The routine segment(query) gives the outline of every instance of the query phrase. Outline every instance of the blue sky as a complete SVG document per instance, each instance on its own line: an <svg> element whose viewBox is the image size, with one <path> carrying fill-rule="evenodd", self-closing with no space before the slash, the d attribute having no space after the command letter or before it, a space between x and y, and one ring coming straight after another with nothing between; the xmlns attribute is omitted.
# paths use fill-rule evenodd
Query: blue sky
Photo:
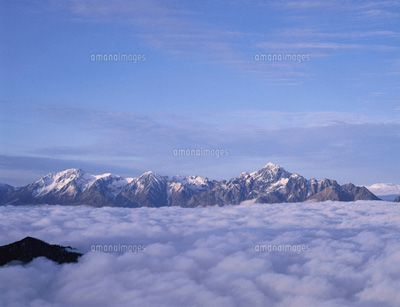
<svg viewBox="0 0 400 307"><path fill-rule="evenodd" d="M122 1L24 1L0 1L1 26L0 32L0 181L18 185L25 184L48 172L70 167L78 167L93 172L114 172L124 175L135 175L150 169L162 174L196 174L216 178L230 178L244 171L252 171L271 161L309 177L334 178L344 183L370 184L376 182L400 182L400 1L256 1ZM175 149L222 149L228 153L223 156L179 157L172 155ZM145 56L143 61L91 61L93 54L129 54ZM277 55L305 56L306 61L277 60Z"/></svg>

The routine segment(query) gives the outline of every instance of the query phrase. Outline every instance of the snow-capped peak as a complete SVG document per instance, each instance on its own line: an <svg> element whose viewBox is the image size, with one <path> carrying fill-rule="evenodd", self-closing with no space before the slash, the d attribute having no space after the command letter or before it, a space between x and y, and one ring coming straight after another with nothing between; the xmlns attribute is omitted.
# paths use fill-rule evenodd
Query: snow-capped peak
<svg viewBox="0 0 400 307"><path fill-rule="evenodd" d="M266 181L270 182L278 180L283 177L285 178L290 177L291 174L281 167L279 165L269 162L261 169L250 174L251 177L255 180L259 180Z"/></svg>
<svg viewBox="0 0 400 307"><path fill-rule="evenodd" d="M271 162L269 162L263 167L271 170L277 170L281 168L279 165Z"/></svg>
<svg viewBox="0 0 400 307"><path fill-rule="evenodd" d="M55 173L51 173L41 178L33 184L35 190L32 192L36 195L44 195L52 191L61 191L72 182L80 178L83 178L86 174L80 169L72 168L68 169ZM71 193L70 189L68 192ZM87 180L82 180L85 181Z"/></svg>
<svg viewBox="0 0 400 307"><path fill-rule="evenodd" d="M142 174L131 183L137 186L137 193L139 190L139 192L150 187L160 186L160 185L164 184L165 180L165 177L163 177L151 171L147 171Z"/></svg>
<svg viewBox="0 0 400 307"><path fill-rule="evenodd" d="M158 181L162 179L162 176L159 175L152 171L146 171L137 178L137 181L145 181L149 180L154 181Z"/></svg>
<svg viewBox="0 0 400 307"><path fill-rule="evenodd" d="M169 184L171 190L169 191L179 191L185 188L185 187L191 190L195 191L199 191L204 190L208 188L210 184L210 182L207 177L203 177L195 175L196 176L176 176L172 177L172 179Z"/></svg>
<svg viewBox="0 0 400 307"><path fill-rule="evenodd" d="M83 170L78 168L68 168L70 169L66 169L59 172L56 174L65 174L70 173L70 174L74 173L78 173L83 172Z"/></svg>
<svg viewBox="0 0 400 307"><path fill-rule="evenodd" d="M96 175L87 174L82 169L71 168L55 173L51 173L41 178L33 184L33 194L37 196L42 196L52 192L57 192L73 194L79 192L76 190L84 191L93 186L93 184L99 180L111 180L108 185L111 190L120 190L123 186L128 184L133 181L133 178L125 178L108 173Z"/></svg>
<svg viewBox="0 0 400 307"><path fill-rule="evenodd" d="M206 177L196 176L186 176L184 177L174 177L174 179L181 183L186 184L198 186L205 185L208 183L208 179Z"/></svg>

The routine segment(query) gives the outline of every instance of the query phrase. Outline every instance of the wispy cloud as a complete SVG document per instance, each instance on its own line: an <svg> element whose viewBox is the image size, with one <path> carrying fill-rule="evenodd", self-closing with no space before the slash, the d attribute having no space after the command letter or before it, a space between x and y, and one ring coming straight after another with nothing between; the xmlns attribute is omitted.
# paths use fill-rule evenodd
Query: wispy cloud
<svg viewBox="0 0 400 307"><path fill-rule="evenodd" d="M130 28L135 37L139 38L149 46L159 51L164 52L176 58L187 57L199 61L220 64L243 73L257 74L270 82L289 84L306 76L304 69L295 63L286 63L282 65L278 63L269 63L269 65L260 65L254 61L255 49L243 48L250 41L256 40L259 34L217 27L202 20L197 12L179 8L171 3L152 0L146 1L139 0L135 1L118 0L114 1L95 1L84 0L82 1L72 1L53 4L55 8L67 10L79 21L105 22L114 22L123 24Z"/></svg>
<svg viewBox="0 0 400 307"><path fill-rule="evenodd" d="M336 42L289 42L291 43L283 42L275 42L262 42L257 44L257 48L273 51L274 50L284 50L287 52L292 52L292 53L296 50L303 50L307 51L312 58L328 56L327 51L333 52L338 51L360 51L365 50L379 52L391 52L395 51L400 50L399 47L387 45L367 44L342 43Z"/></svg>
<svg viewBox="0 0 400 307"><path fill-rule="evenodd" d="M298 49L326 49L330 50L351 49L361 49L366 47L366 46L355 44L347 44L327 42L307 42L295 43L273 42L264 42L259 44L256 46L260 48L275 49L283 49L287 50L287 49L291 50Z"/></svg>
<svg viewBox="0 0 400 307"><path fill-rule="evenodd" d="M211 60L228 61L231 59L237 59L238 55L233 47L233 41L241 38L242 33L233 31L217 29L205 23L201 22L195 12L183 9L179 9L171 3L152 0L146 1L139 0L135 1L125 1L121 0L113 1L85 1L70 1L64 8L68 10L73 14L83 19L101 22L116 22L130 25L137 36L141 38L151 46L174 55L190 54L194 56L201 54L203 58L207 57Z"/></svg>
<svg viewBox="0 0 400 307"><path fill-rule="evenodd" d="M311 39L309 38L328 39L337 39L352 40L356 39L379 38L393 38L400 39L400 32L388 30L375 30L353 31L324 31L320 31L322 30L307 28L309 29L300 29L296 28L282 31L282 35L289 37L299 38L304 38Z"/></svg>
<svg viewBox="0 0 400 307"><path fill-rule="evenodd" d="M367 1L357 0L353 1L341 0L324 1L320 0L300 0L298 1L270 1L262 2L263 5L269 5L278 8L288 10L288 9L306 12L314 12L321 9L325 10L336 11L354 12L366 18L394 18L399 15L393 10L400 7L399 1Z"/></svg>
<svg viewBox="0 0 400 307"><path fill-rule="evenodd" d="M398 50L397 44L359 42L354 40L370 38L380 38L394 39L399 38L399 33L392 30L382 29L361 29L357 30L344 28L340 31L333 29L326 30L319 28L311 29L299 29L295 21L292 28L270 28L267 33L261 33L257 31L245 31L232 27L225 27L217 26L203 19L201 14L176 2L163 2L155 0L143 1L145 0L127 1L123 0L109 1L72 0L67 2L51 2L54 8L66 10L76 19L83 21L118 23L126 25L134 35L150 47L167 54L178 59L186 57L200 61L223 65L238 72L249 74L255 74L271 83L299 85L312 75L308 63L299 64L294 62L277 63L273 62L263 65L254 61L254 55L263 50L284 51L290 53L300 50L306 50L313 58L326 57L340 51L360 51L391 52ZM271 14L276 10L295 10L313 14L312 19L316 25L320 24L316 10L341 10L353 12L360 14L370 14L374 11L389 11L398 5L391 1L383 1L379 4L373 2L355 1L350 5L348 1L264 1L257 4L270 9L265 10L267 16L272 9ZM248 5L240 2L239 7ZM286 14L289 19L292 14Z"/></svg>

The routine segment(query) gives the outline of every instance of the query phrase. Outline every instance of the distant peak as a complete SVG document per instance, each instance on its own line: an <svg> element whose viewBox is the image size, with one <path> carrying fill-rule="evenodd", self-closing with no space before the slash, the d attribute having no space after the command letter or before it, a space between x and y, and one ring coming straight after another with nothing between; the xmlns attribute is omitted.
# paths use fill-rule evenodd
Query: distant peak
<svg viewBox="0 0 400 307"><path fill-rule="evenodd" d="M154 178L157 179L162 177L160 176L159 175L152 171L147 171L145 172L139 176L139 179L152 178Z"/></svg>
<svg viewBox="0 0 400 307"><path fill-rule="evenodd" d="M85 172L81 169L77 168L69 168L71 169L66 169L57 173L58 174L62 175L67 174L76 174L83 173Z"/></svg>
<svg viewBox="0 0 400 307"><path fill-rule="evenodd" d="M46 181L51 179L52 180L59 178L63 178L72 176L76 177L81 175L84 174L84 171L80 169L76 168L69 168L71 169L67 169L57 172L48 173L47 175L41 177L41 178L37 180L37 182Z"/></svg>
<svg viewBox="0 0 400 307"><path fill-rule="evenodd" d="M144 172L141 176L141 177L144 176L148 176L155 175L153 171L148 171Z"/></svg>
<svg viewBox="0 0 400 307"><path fill-rule="evenodd" d="M270 162L269 162L263 167L265 168L273 170L274 169L279 169L282 167L277 164Z"/></svg>

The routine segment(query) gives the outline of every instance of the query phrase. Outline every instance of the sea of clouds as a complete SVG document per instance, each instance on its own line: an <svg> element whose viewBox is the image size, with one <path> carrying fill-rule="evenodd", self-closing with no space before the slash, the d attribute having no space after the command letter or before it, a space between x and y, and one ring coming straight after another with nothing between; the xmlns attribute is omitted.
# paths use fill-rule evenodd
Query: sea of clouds
<svg viewBox="0 0 400 307"><path fill-rule="evenodd" d="M391 202L371 202L345 203L336 202L264 205L248 205L186 209L182 208L103 208L50 206L20 207L8 206L0 207L0 245L8 244L29 235L54 244L69 245L86 254L75 264L58 265L44 258L39 258L26 265L10 265L0 268L0 306L239 306L400 306L400 205Z"/></svg>

